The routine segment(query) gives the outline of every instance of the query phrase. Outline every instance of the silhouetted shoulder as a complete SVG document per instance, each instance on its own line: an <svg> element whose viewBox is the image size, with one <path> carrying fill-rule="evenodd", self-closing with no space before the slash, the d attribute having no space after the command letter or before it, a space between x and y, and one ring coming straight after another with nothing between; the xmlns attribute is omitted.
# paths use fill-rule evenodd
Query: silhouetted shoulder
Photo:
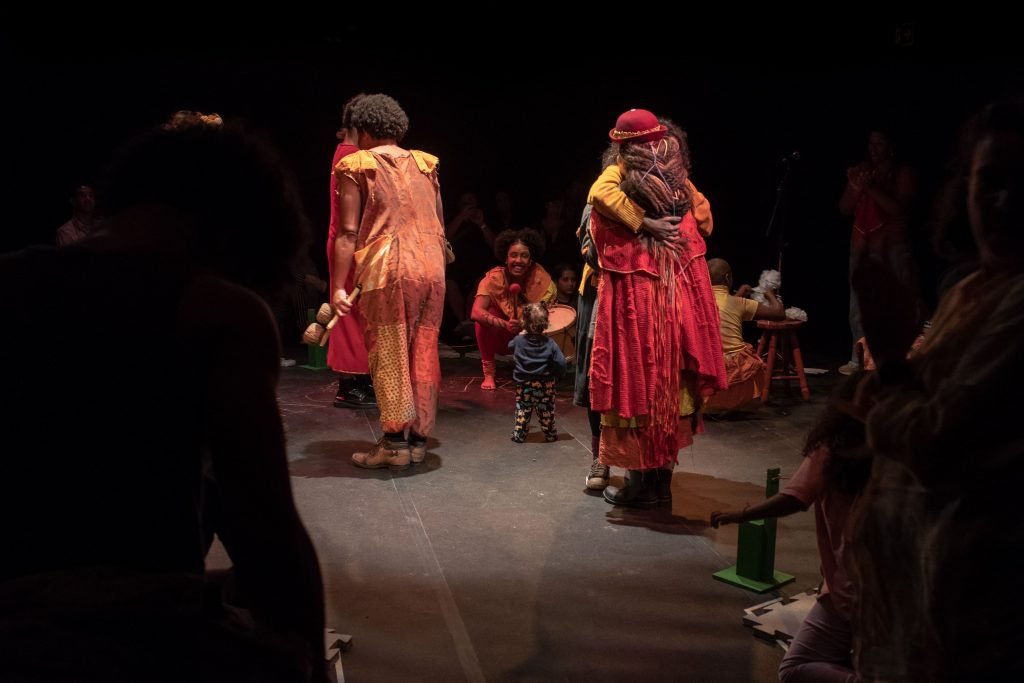
<svg viewBox="0 0 1024 683"><path fill-rule="evenodd" d="M266 302L250 290L211 274L201 274L191 281L185 290L180 311L181 329L187 341L210 345L211 353L222 357L220 361L233 365L241 363L255 364L250 370L263 370L279 367L279 351L276 347L277 334L273 314Z"/></svg>

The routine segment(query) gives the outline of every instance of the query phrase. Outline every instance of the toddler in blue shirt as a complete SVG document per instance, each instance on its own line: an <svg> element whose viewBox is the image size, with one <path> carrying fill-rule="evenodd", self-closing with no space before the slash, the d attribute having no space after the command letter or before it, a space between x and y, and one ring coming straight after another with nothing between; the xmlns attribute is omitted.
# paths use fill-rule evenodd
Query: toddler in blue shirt
<svg viewBox="0 0 1024 683"><path fill-rule="evenodd" d="M507 344L514 354L515 366L513 376L516 383L516 397L515 401L516 417L512 440L518 443L525 441L534 407L537 410L545 440L551 442L558 438L554 423L554 410L555 382L566 370L566 358L556 343L543 334L548 325L548 311L544 304L534 303L524 306L522 323L525 331Z"/></svg>

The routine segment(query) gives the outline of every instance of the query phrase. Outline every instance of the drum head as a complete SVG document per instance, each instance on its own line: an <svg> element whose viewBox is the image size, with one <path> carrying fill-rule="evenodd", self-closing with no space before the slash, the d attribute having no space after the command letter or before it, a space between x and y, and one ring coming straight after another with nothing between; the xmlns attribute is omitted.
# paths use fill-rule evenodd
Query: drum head
<svg viewBox="0 0 1024 683"><path fill-rule="evenodd" d="M572 307L561 304L549 304L548 308L549 320L548 326L545 330L545 334L550 336L566 329L572 325L576 319L576 312Z"/></svg>

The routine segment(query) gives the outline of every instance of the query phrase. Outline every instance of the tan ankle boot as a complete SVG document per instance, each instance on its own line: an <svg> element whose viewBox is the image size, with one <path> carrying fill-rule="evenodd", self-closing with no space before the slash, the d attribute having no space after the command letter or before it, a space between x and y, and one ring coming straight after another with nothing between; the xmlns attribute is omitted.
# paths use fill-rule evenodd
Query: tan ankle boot
<svg viewBox="0 0 1024 683"><path fill-rule="evenodd" d="M356 452L351 456L353 464L358 467L372 469L388 468L394 470L405 470L411 462L411 454L408 444L404 442L392 443L387 438L382 438L369 452Z"/></svg>
<svg viewBox="0 0 1024 683"><path fill-rule="evenodd" d="M495 374L496 366L494 361L482 361L482 366L484 378L480 389L487 390L493 390L496 388L495 379Z"/></svg>

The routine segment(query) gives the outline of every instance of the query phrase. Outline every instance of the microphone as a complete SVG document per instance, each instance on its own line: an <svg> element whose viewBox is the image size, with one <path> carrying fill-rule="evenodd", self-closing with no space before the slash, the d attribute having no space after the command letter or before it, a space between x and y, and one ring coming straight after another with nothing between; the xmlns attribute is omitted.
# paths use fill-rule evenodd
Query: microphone
<svg viewBox="0 0 1024 683"><path fill-rule="evenodd" d="M518 296L521 290L521 286L517 283L511 283L508 288L511 295L515 297Z"/></svg>
<svg viewBox="0 0 1024 683"><path fill-rule="evenodd" d="M786 164L798 161L801 159L801 153L798 151L794 151L782 158L781 163Z"/></svg>

